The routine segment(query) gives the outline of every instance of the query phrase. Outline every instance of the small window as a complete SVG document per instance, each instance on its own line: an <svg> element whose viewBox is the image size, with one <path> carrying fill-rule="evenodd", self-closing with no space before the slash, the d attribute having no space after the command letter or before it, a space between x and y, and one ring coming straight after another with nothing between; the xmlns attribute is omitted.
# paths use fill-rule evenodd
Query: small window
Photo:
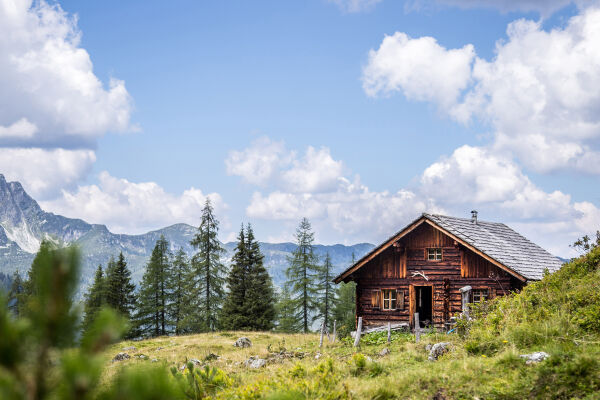
<svg viewBox="0 0 600 400"><path fill-rule="evenodd" d="M396 290L392 289L384 289L383 291L382 289L383 299L383 310L395 310L396 308L397 297L396 296Z"/></svg>
<svg viewBox="0 0 600 400"><path fill-rule="evenodd" d="M489 297L489 290L487 289L473 289L471 294L472 302L473 303L479 303L488 299Z"/></svg>
<svg viewBox="0 0 600 400"><path fill-rule="evenodd" d="M437 261L442 260L442 249L440 248L430 248L428 249L427 250L427 259L429 260L433 260Z"/></svg>

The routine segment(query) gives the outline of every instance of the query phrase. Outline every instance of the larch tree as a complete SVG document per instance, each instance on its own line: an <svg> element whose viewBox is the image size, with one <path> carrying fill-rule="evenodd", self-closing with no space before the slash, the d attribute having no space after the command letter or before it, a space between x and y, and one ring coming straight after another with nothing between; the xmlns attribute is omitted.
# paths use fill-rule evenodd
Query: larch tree
<svg viewBox="0 0 600 400"><path fill-rule="evenodd" d="M191 295L197 300L197 304L192 309L192 313L189 317L193 331L214 331L218 326L218 318L224 295L224 288L226 268L221 259L225 251L218 239L219 221L215 218L211 202L207 197L202 213L201 223L195 236L190 243L198 251L192 258L192 277L193 289Z"/></svg>
<svg viewBox="0 0 600 400"><path fill-rule="evenodd" d="M169 244L162 234L154 247L141 282L137 302L137 311L135 316L136 328L141 335L154 337L168 334L167 329L170 324L167 319L167 307L169 298L168 283L168 277L170 270Z"/></svg>
<svg viewBox="0 0 600 400"><path fill-rule="evenodd" d="M331 258L329 253L327 253L323 264L320 269L318 279L320 296L319 305L319 318L322 319L327 329L331 329L333 324L334 316L334 308L336 293L335 287L332 281L333 275L333 266L331 262Z"/></svg>
<svg viewBox="0 0 600 400"><path fill-rule="evenodd" d="M184 318L186 310L188 309L189 297L187 294L189 285L188 278L190 275L190 264L182 247L177 252L171 264L170 272L168 276L169 302L167 307L168 311L168 317L174 328L175 335L179 335L185 332Z"/></svg>
<svg viewBox="0 0 600 400"><path fill-rule="evenodd" d="M135 286L131 280L131 273L121 251L117 260L111 259L108 264L106 271L106 304L117 312L122 316L130 320L135 307Z"/></svg>
<svg viewBox="0 0 600 400"><path fill-rule="evenodd" d="M296 317L301 323L303 332L308 333L310 324L315 313L318 309L318 284L317 279L320 269L318 262L318 258L314 252L313 241L314 243L314 235L309 220L303 217L296 232L297 247L288 259L289 266L286 271L286 275L288 279L287 283Z"/></svg>
<svg viewBox="0 0 600 400"><path fill-rule="evenodd" d="M84 333L89 330L96 318L100 310L106 303L106 281L103 269L101 265L99 265L96 272L93 284L88 289L87 293L85 294L84 309L84 317L82 327Z"/></svg>

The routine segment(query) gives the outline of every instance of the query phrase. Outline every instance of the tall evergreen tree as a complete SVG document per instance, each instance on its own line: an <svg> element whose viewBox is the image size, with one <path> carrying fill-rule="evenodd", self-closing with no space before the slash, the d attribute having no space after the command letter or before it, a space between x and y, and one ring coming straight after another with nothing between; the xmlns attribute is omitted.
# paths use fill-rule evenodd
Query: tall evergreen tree
<svg viewBox="0 0 600 400"><path fill-rule="evenodd" d="M191 281L193 285L191 294L197 303L192 305L192 312L188 319L188 323L194 331L208 331L218 329L218 317L224 295L224 288L226 269L220 258L225 251L218 240L218 222L213 213L213 209L208 197L202 212L201 222L197 233L191 242L197 252L192 259L192 274Z"/></svg>
<svg viewBox="0 0 600 400"><path fill-rule="evenodd" d="M287 285L285 285L278 297L276 305L277 319L276 330L281 332L290 333L298 332L302 330L302 324L300 320L297 316L295 303L291 296L290 292Z"/></svg>
<svg viewBox="0 0 600 400"><path fill-rule="evenodd" d="M307 218L303 218L296 232L297 247L288 259L289 266L286 271L288 281L287 283L296 317L301 321L303 332L308 332L311 317L318 308L317 298L318 288L317 278L320 268L318 265L318 258L315 254L313 245L314 237L310 223Z"/></svg>
<svg viewBox="0 0 600 400"><path fill-rule="evenodd" d="M162 235L156 243L141 282L137 302L137 310L135 318L138 331L141 335L154 336L166 335L169 322L167 319L167 307L169 298L168 285L168 276L170 272L169 242Z"/></svg>
<svg viewBox="0 0 600 400"><path fill-rule="evenodd" d="M174 327L175 334L179 335L185 332L184 317L186 312L189 308L189 297L187 294L189 286L188 281L190 274L190 263L188 262L186 254L182 247L180 248L173 259L168 277L169 302L167 308L169 321Z"/></svg>
<svg viewBox="0 0 600 400"><path fill-rule="evenodd" d="M338 331L342 337L349 335L351 331L355 329L356 319L355 315L356 309L356 283L351 281L347 283L340 283L337 288L336 299L334 306L334 317L338 322ZM355 264L356 260L354 252L352 254L351 266Z"/></svg>
<svg viewBox="0 0 600 400"><path fill-rule="evenodd" d="M272 279L264 265L264 256L261 252L259 243L256 240L251 225L248 223L247 230L246 245L248 254L249 276L248 288L246 292L246 301L248 312L252 317L250 328L254 330L268 330L272 329L276 313L274 305L275 301Z"/></svg>
<svg viewBox="0 0 600 400"><path fill-rule="evenodd" d="M18 270L13 274L11 286L8 295L8 304L9 308L13 313L17 317L21 315L23 308L22 302L23 300L24 284Z"/></svg>
<svg viewBox="0 0 600 400"><path fill-rule="evenodd" d="M240 330L249 329L250 321L251 318L247 311L246 296L249 274L249 265L248 250L246 244L246 238L243 223L238 236L238 241L227 278L226 279L228 290L221 312L220 324L223 329L230 330Z"/></svg>
<svg viewBox="0 0 600 400"><path fill-rule="evenodd" d="M131 319L135 304L135 286L131 281L131 273L127 266L124 256L121 252L116 263L112 257L108 264L106 272L106 304L128 319Z"/></svg>
<svg viewBox="0 0 600 400"><path fill-rule="evenodd" d="M87 332L95 320L100 310L106 303L106 281L103 270L101 265L99 265L96 272L93 284L89 288L85 296L84 309L84 319L82 325L83 332Z"/></svg>
<svg viewBox="0 0 600 400"><path fill-rule="evenodd" d="M334 306L336 294L334 283L332 281L333 276L331 260L329 253L327 253L319 274L318 281L319 279L319 289L320 293L319 300L319 319L322 319L328 329L332 328L334 317Z"/></svg>

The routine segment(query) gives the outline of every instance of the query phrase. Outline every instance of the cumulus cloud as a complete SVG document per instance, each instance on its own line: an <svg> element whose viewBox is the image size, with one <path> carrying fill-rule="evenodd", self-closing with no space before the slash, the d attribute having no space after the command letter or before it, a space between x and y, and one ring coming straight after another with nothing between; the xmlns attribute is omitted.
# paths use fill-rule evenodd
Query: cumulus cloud
<svg viewBox="0 0 600 400"><path fill-rule="evenodd" d="M79 186L75 192L63 191L59 198L50 201L40 202L43 208L69 217L80 218L90 222L105 224L112 231L118 233L141 233L176 223L184 222L194 225L198 224L206 198L210 198L217 214L227 208L220 195L216 193L205 194L199 189L191 188L178 195L169 194L160 186L153 182L134 183L127 180L113 177L106 172L100 172L98 185Z"/></svg>
<svg viewBox="0 0 600 400"><path fill-rule="evenodd" d="M600 7L590 6L574 17L563 27L545 31L538 22L521 19L509 24L507 31L508 38L497 43L495 56L491 61L476 57L470 44L458 49L445 49L429 37L412 39L401 33L386 37L378 50L372 50L363 74L364 87L368 95L387 95L395 91L402 92L408 98L437 103L443 111L461 123L468 123L475 118L492 127L495 136L492 145L496 152L507 152L515 155L529 168L544 173L562 169L568 169L595 174L600 173L600 152L597 147L600 135L600 47L597 43L600 32ZM450 72L447 63L453 68Z"/></svg>
<svg viewBox="0 0 600 400"><path fill-rule="evenodd" d="M333 159L328 148L324 147L319 149L309 146L303 155L299 156L296 152L287 150L283 142L275 142L266 137L261 137L255 141L246 149L239 151L231 151L225 161L227 174L239 176L246 182L264 187L273 187L285 189L286 191L299 193L304 192L315 192L326 191L335 186L344 169L343 163Z"/></svg>
<svg viewBox="0 0 600 400"><path fill-rule="evenodd" d="M85 149L79 150L24 148L0 148L0 173L4 174L7 180L18 181L22 183L26 191L36 199L48 199L60 194L59 188L74 188L81 178L89 173L96 159L94 151Z"/></svg>
<svg viewBox="0 0 600 400"><path fill-rule="evenodd" d="M12 144L34 144L44 143L61 146L66 141L87 142L108 131L130 131L131 99L122 80L111 79L107 89L93 72L93 66L87 51L79 46L81 34L78 29L76 18L68 16L57 4L50 5L44 1L20 0L1 0L0 5L0 85L2 89L0 96L0 126L12 126L11 135L1 134L0 139L6 141L10 136ZM25 123L36 129L16 129Z"/></svg>
<svg viewBox="0 0 600 400"><path fill-rule="evenodd" d="M329 0L329 2L336 4L343 12L350 13L356 13L370 10L378 3L383 0Z"/></svg>

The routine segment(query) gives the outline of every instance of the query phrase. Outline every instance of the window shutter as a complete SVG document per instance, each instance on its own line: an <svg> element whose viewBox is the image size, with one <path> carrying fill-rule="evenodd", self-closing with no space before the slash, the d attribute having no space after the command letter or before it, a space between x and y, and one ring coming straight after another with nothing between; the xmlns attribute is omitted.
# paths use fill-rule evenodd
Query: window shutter
<svg viewBox="0 0 600 400"><path fill-rule="evenodd" d="M371 295L371 304L372 308L381 308L380 303L380 291L378 290L372 290Z"/></svg>
<svg viewBox="0 0 600 400"><path fill-rule="evenodd" d="M397 296L396 305L396 309L401 311L404 310L404 290L398 289L396 291L396 298Z"/></svg>

